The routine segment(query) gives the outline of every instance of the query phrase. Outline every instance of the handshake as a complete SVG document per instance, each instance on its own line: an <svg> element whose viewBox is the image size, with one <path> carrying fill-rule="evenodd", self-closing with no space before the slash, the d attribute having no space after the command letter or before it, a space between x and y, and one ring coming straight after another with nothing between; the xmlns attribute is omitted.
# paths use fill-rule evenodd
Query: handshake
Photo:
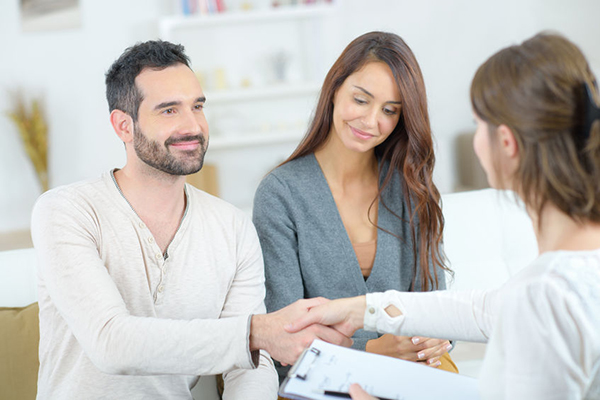
<svg viewBox="0 0 600 400"><path fill-rule="evenodd" d="M338 345L349 347L353 342L351 338L357 330L363 328L366 308L366 296L340 299L332 301L324 298L318 298L299 300L292 304L275 312L252 317L250 336L250 350L264 349L268 351L272 357L285 365L295 363L303 350L311 344L315 338ZM367 344L368 351L414 361L422 361L433 367L438 367L441 363L438 359L452 347L447 340L398 336L387 334L370 342L376 342L369 351L369 342ZM352 384L349 389L352 400L376 400L358 385ZM393 318L402 314L394 305L386 307L385 312Z"/></svg>
<svg viewBox="0 0 600 400"><path fill-rule="evenodd" d="M366 296L355 297L332 300L318 298L299 300L292 304L275 312L262 315L253 315L250 336L250 350L265 349L272 357L284 364L293 364L305 348L309 346L315 338L331 343L347 347L352 345L352 337L357 330L363 328L366 305ZM450 341L417 336L413 337L396 336L394 332L382 332L387 334L367 342L366 351L411 361L422 362L431 367L441 366L440 358L452 348ZM383 311L393 318L402 315L399 309L391 305Z"/></svg>
<svg viewBox="0 0 600 400"><path fill-rule="evenodd" d="M351 338L355 331L363 327L363 318L366 301L364 296L331 301L324 298L318 298L299 300L292 304L275 312L262 315L253 315L250 332L250 350L264 349L268 351L273 358L284 364L293 364L305 348L309 346L315 338L334 344L349 347L353 342Z"/></svg>

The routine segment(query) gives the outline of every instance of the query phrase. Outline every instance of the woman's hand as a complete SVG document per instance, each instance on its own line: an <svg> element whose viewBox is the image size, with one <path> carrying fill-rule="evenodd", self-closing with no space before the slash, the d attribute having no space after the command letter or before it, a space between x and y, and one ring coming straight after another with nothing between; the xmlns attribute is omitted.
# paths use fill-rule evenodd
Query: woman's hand
<svg viewBox="0 0 600 400"><path fill-rule="evenodd" d="M307 315L311 308L321 304L327 304L329 300L322 298L312 298L299 300L277 311L267 314L252 315L250 330L250 350L266 349L272 357L284 364L293 364L305 348L309 346L315 338L334 344L347 347L352 346L352 339L330 327L317 324L309 324L303 329L292 333L286 332L282 327Z"/></svg>
<svg viewBox="0 0 600 400"><path fill-rule="evenodd" d="M360 385L356 384L352 384L349 389L349 393L350 395L353 400L378 400L378 399L370 395L362 389Z"/></svg>
<svg viewBox="0 0 600 400"><path fill-rule="evenodd" d="M386 334L377 339L369 340L366 345L366 351L369 352L393 357L410 361L415 361L424 362L428 365L434 367L439 367L441 364L439 358L451 349L452 345L447 340L424 338L426 337L416 337L397 336L390 334Z"/></svg>
<svg viewBox="0 0 600 400"><path fill-rule="evenodd" d="M338 299L310 308L306 314L292 323L285 326L286 331L293 333L297 332L313 324L318 324L332 327L347 337L351 337L355 331L363 327L363 323L366 306L366 301L365 296L358 296L358 297Z"/></svg>

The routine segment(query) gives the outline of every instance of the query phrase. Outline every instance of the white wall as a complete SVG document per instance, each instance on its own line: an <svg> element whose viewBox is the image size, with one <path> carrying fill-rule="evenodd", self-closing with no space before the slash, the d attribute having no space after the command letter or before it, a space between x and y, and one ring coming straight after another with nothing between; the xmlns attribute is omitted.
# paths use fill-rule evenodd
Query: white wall
<svg viewBox="0 0 600 400"><path fill-rule="evenodd" d="M451 192L455 186L457 168L454 153L455 139L458 134L475 129L469 102L469 89L471 80L478 66L495 52L503 47L520 42L542 30L551 29L561 32L580 46L590 61L597 74L600 70L600 25L597 20L600 15L600 0L576 0L567 2L560 0L427 0L423 1L397 0L376 0L372 1L346 0L343 19L344 42L348 42L354 37L371 30L388 30L399 34L413 50L422 68L428 92L432 127L437 142L435 180L441 192Z"/></svg>
<svg viewBox="0 0 600 400"><path fill-rule="evenodd" d="M104 170L124 163L123 148L110 127L104 91L104 73L114 59L129 45L137 41L157 37L156 17L163 11L161 0L127 1L81 1L82 28L68 31L21 33L18 0L0 2L0 52L2 59L0 66L0 167L0 232L28 228L31 209L41 190L13 125L3 113L11 107L7 91L19 87L27 94L43 95L50 128L49 158L50 184L56 186L99 175Z"/></svg>
<svg viewBox="0 0 600 400"><path fill-rule="evenodd" d="M104 92L104 72L124 48L138 41L157 38L157 19L172 9L172 0L81 0L82 28L63 32L25 33L20 32L18 0L0 2L0 5L0 124L0 232L28 228L30 209L40 191L33 171L19 141L16 130L3 112L10 107L7 90L22 86L28 94L44 94L50 126L50 186L56 186L99 175L103 170L124 165L124 150L110 127ZM593 0L506 0L502 2L487 0L368 0L341 0L341 7L325 29L324 35L330 39L326 44L325 65L330 65L348 42L358 35L371 30L390 30L402 36L415 52L425 76L429 97L432 126L437 142L437 158L436 181L442 192L452 191L455 181L454 139L460 133L474 128L467 94L470 80L477 67L490 55L502 47L522 40L543 29L556 29L580 45L589 58L596 73L600 71L600 24L596 23L600 12L600 2ZM242 193L245 199L231 199L246 208L253 193ZM237 176L232 170L220 177L234 183ZM244 192L252 192L251 188L242 185ZM197 67L202 60L191 59ZM245 164L252 169L252 161ZM241 151L236 157L244 157Z"/></svg>

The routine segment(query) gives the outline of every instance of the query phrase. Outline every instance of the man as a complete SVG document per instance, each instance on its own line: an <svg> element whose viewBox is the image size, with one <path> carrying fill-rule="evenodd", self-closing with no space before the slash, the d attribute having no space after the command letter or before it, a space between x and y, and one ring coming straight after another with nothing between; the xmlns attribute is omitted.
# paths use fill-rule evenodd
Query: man
<svg viewBox="0 0 600 400"><path fill-rule="evenodd" d="M40 355L38 398L45 399L188 399L199 375L224 373L225 399L276 399L277 378L268 351L282 362L293 363L301 350L316 337L348 346L350 340L332 329L316 325L295 335L284 332L283 325L297 318L320 299L297 304L270 315L252 315L264 313L264 281L262 257L256 233L249 219L229 204L185 184L185 175L200 171L208 144L208 126L202 110L206 99L181 47L164 41L151 41L128 48L107 72L106 81L111 124L126 148L126 166L107 172L101 178L57 188L42 195L33 210L32 233L39 261Z"/></svg>

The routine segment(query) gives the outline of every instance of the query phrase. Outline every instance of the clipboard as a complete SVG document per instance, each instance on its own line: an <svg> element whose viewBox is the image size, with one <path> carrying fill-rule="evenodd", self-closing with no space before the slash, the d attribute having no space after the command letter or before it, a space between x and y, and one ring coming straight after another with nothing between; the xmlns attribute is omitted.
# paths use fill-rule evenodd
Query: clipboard
<svg viewBox="0 0 600 400"><path fill-rule="evenodd" d="M280 387L279 395L290 399L301 400L339 400L343 398L351 398L347 395L350 384L359 383L365 391L378 398L392 400L419 400L431 398L442 398L446 400L480 400L476 379L422 365L412 362L333 345L319 340L315 340L301 355Z"/></svg>

